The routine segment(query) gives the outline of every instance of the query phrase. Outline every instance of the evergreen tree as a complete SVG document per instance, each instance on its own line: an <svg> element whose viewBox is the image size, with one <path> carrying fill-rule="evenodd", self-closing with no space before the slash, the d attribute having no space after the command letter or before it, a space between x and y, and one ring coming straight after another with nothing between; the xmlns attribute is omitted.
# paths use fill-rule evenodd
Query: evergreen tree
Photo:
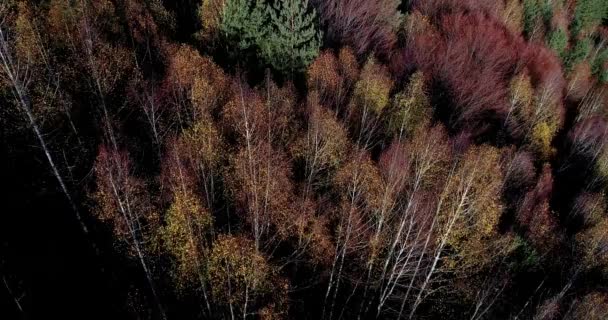
<svg viewBox="0 0 608 320"><path fill-rule="evenodd" d="M574 46L567 55L567 59L566 64L568 68L570 68L575 65L579 63L590 55L593 45L591 39L587 38L583 38L578 40Z"/></svg>
<svg viewBox="0 0 608 320"><path fill-rule="evenodd" d="M608 70L606 67L606 62L608 62L608 48L603 48L599 50L599 51L593 59L592 64L592 71L594 75L597 75L600 80L604 83L608 83Z"/></svg>
<svg viewBox="0 0 608 320"><path fill-rule="evenodd" d="M317 29L315 22L316 16L314 9L310 12L308 10L308 0L276 0L273 7L267 7L270 23L268 34L268 38L263 40L260 44L261 54L264 61L278 71L285 74L303 71L318 55L321 42L321 33Z"/></svg>
<svg viewBox="0 0 608 320"><path fill-rule="evenodd" d="M608 17L608 3L604 0L579 0L576 4L575 12L572 24L572 29L577 36L581 32L585 33L592 31L594 27L600 24L604 18Z"/></svg>
<svg viewBox="0 0 608 320"><path fill-rule="evenodd" d="M260 0L228 0L224 5L221 17L220 32L227 46L228 53L234 57L239 57L243 58L255 51L259 42L266 37L267 28L263 27L267 24L267 17L264 2Z"/></svg>
<svg viewBox="0 0 608 320"><path fill-rule="evenodd" d="M530 38L538 24L539 20L541 16L541 9L539 4L537 0L523 0L523 12L524 18L523 16L524 31L527 37Z"/></svg>
<svg viewBox="0 0 608 320"><path fill-rule="evenodd" d="M565 31L561 28L557 28L557 29L551 32L549 36L548 42L548 46L556 52L560 58L564 59L566 55L566 52L568 44L568 37Z"/></svg>

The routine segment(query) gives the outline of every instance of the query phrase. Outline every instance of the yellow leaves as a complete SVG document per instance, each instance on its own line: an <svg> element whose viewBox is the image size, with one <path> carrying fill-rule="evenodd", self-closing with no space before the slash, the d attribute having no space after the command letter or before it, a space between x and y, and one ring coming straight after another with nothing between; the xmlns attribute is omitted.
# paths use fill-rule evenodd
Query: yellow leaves
<svg viewBox="0 0 608 320"><path fill-rule="evenodd" d="M213 169L219 164L222 147L221 148L222 142L219 133L210 119L204 119L195 122L193 126L183 132L178 141L179 147L180 150L188 155L193 163L202 165L208 170ZM198 167L194 169L200 169L200 165Z"/></svg>
<svg viewBox="0 0 608 320"><path fill-rule="evenodd" d="M474 199L471 208L474 215L477 221L474 222L478 231L478 235L487 237L493 234L496 230L500 216L502 212L502 206L500 201L500 197L502 185L502 177L500 165L500 157L499 150L493 147L487 146L475 147L465 155L465 162L464 167L470 165L475 172L473 178L471 191Z"/></svg>
<svg viewBox="0 0 608 320"><path fill-rule="evenodd" d="M200 73L199 69L201 60L202 58L195 49L186 45L182 45L174 49L175 52L170 56L170 64L168 72L171 82L180 87L189 87L194 82L194 78Z"/></svg>
<svg viewBox="0 0 608 320"><path fill-rule="evenodd" d="M75 28L76 22L76 11L80 9L77 5L70 5L67 1L61 0L51 0L49 4L48 18L49 34L54 37L57 41L66 41L66 35L73 31L72 29Z"/></svg>
<svg viewBox="0 0 608 320"><path fill-rule="evenodd" d="M206 41L210 41L214 40L218 33L218 28L221 21L221 17L222 13L226 0L203 0L201 5L198 11L198 15L202 26L202 29L200 35L202 39Z"/></svg>
<svg viewBox="0 0 608 320"><path fill-rule="evenodd" d="M205 56L201 56L194 48L186 45L181 45L175 49L170 59L170 76L174 83L175 83L182 87L187 87L191 86L196 78L206 78L210 80L216 80L222 82L224 86L227 81L223 72L211 59Z"/></svg>
<svg viewBox="0 0 608 320"><path fill-rule="evenodd" d="M217 95L214 95L214 88L207 79L203 78L195 78L192 85L191 94L191 100L193 105L202 112L210 110L214 104L217 98Z"/></svg>
<svg viewBox="0 0 608 320"><path fill-rule="evenodd" d="M430 101L426 93L424 75L420 72L416 72L411 78L404 91L397 94L393 97L392 110L389 122L389 128L393 134L398 136L402 133L410 135L417 130L417 128L423 127L429 122L432 111Z"/></svg>
<svg viewBox="0 0 608 320"><path fill-rule="evenodd" d="M508 244L500 241L497 228L502 211L502 206L500 198L502 183L502 177L500 165L500 153L498 149L486 145L472 147L463 157L459 166L452 177L450 177L446 191L447 199L444 212L441 220L449 224L450 219L456 219L447 243L458 253L453 257L447 258L454 267L475 268L483 267L492 260L496 254L504 252Z"/></svg>
<svg viewBox="0 0 608 320"><path fill-rule="evenodd" d="M369 110L379 115L389 103L389 95L393 85L393 83L385 67L379 64L372 58L370 58L363 68L359 81L355 84L355 88L353 94L353 100L356 106L357 107L362 110Z"/></svg>
<svg viewBox="0 0 608 320"><path fill-rule="evenodd" d="M173 90L178 94L185 94L191 101L195 118L206 115L224 99L228 88L229 80L221 68L216 65L211 59L205 56L201 56L194 48L186 45L182 45L178 47L172 47L169 62L168 74L167 78Z"/></svg>
<svg viewBox="0 0 608 320"><path fill-rule="evenodd" d="M188 191L179 191L174 194L173 201L166 215L166 225L161 229L160 234L164 246L168 251L176 260L176 279L181 286L187 286L195 282L203 271L204 263L202 258L206 253L208 245L205 236L212 232L213 224L213 218L209 212L203 207L201 203L195 195Z"/></svg>
<svg viewBox="0 0 608 320"><path fill-rule="evenodd" d="M555 152L555 150L552 146L552 141L557 129L554 125L546 122L542 122L537 124L533 127L532 132L530 139L530 143L532 148L541 158L546 160L550 158Z"/></svg>
<svg viewBox="0 0 608 320"><path fill-rule="evenodd" d="M19 60L32 65L36 64L40 61L43 43L42 44L40 36L37 32L34 18L25 2L20 2L18 8L18 15L15 22L16 42L15 47L16 55Z"/></svg>
<svg viewBox="0 0 608 320"><path fill-rule="evenodd" d="M406 20L404 26L406 30L407 35L411 37L414 36L423 35L429 31L434 30L434 26L432 25L429 17L422 14L419 10L415 10L406 16Z"/></svg>
<svg viewBox="0 0 608 320"><path fill-rule="evenodd" d="M378 168L374 164L367 153L363 151L359 151L352 156L351 160L341 167L336 174L334 179L334 183L339 191L343 199L353 202L362 204L368 208L379 208L381 204L381 200L383 184Z"/></svg>
<svg viewBox="0 0 608 320"><path fill-rule="evenodd" d="M413 134L412 140L407 143L405 150L409 150L409 155L412 173L412 180L410 183L417 188L426 188L431 189L446 179L449 173L451 160L451 148L448 143L448 139L446 131L441 124L430 128L426 126L419 127L417 131Z"/></svg>
<svg viewBox="0 0 608 320"><path fill-rule="evenodd" d="M605 145L602 150L596 162L596 169L600 177L605 180L608 181L608 145ZM606 190L608 193L608 186Z"/></svg>
<svg viewBox="0 0 608 320"><path fill-rule="evenodd" d="M246 294L250 298L266 294L272 291L270 280L273 272L272 268L263 256L256 251L253 242L248 239L242 237L226 235L220 235L215 242L209 258L208 270L210 278L210 282L213 294L217 302L223 304L233 303L238 304L245 304Z"/></svg>
<svg viewBox="0 0 608 320"><path fill-rule="evenodd" d="M501 9L500 16L503 22L507 27L513 34L521 34L523 31L523 6L519 0L507 0L505 5Z"/></svg>
<svg viewBox="0 0 608 320"><path fill-rule="evenodd" d="M525 73L522 73L512 79L509 87L511 103L512 113L522 121L527 121L531 118L533 113L534 93L534 88L533 88L530 76Z"/></svg>
<svg viewBox="0 0 608 320"><path fill-rule="evenodd" d="M332 112L323 107L318 105L314 96L309 96L308 121L308 129L294 144L291 149L294 158L301 158L305 161L306 173L310 179L315 179L318 172L338 167L345 159L348 153L350 143L345 129Z"/></svg>
<svg viewBox="0 0 608 320"><path fill-rule="evenodd" d="M608 275L608 217L604 217L600 222L579 233L576 237L577 242L583 254L584 262L588 268L600 267L604 273Z"/></svg>
<svg viewBox="0 0 608 320"><path fill-rule="evenodd" d="M591 320L604 320L608 314L608 294L603 292L599 292L595 291L587 294L580 299L578 299L573 303L573 307L571 311L566 318L570 320L582 319Z"/></svg>
<svg viewBox="0 0 608 320"><path fill-rule="evenodd" d="M509 115L514 118L516 122L523 126L523 130L530 148L543 160L549 159L554 153L554 149L551 145L553 139L559 128L559 112L557 108L553 108L548 89L540 89L535 91L529 75L523 73L513 78L510 84L510 103L511 103Z"/></svg>
<svg viewBox="0 0 608 320"><path fill-rule="evenodd" d="M131 53L128 49L121 47L116 47L104 42L99 42L93 53L94 57L94 65L88 67L94 70L92 75L98 79L104 94L109 94L116 86L122 78L128 76L133 67L133 58Z"/></svg>
<svg viewBox="0 0 608 320"><path fill-rule="evenodd" d="M207 210L202 205L195 195L187 191L182 191L180 192L175 192L174 199L167 213L168 221L174 222L176 223L167 223L168 227L170 224L174 230L179 230L183 228L187 222L189 228L196 228L203 233L209 232L209 230L212 226L213 222L213 218Z"/></svg>

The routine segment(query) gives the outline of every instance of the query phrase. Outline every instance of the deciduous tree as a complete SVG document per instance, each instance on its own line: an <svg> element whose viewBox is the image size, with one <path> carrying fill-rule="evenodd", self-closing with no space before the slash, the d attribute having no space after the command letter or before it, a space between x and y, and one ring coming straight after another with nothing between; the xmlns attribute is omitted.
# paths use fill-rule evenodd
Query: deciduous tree
<svg viewBox="0 0 608 320"><path fill-rule="evenodd" d="M363 0L347 1L336 0L322 1L314 0L313 4L318 9L321 21L327 28L326 35L329 41L344 46L351 46L359 57L363 57L367 54L374 53L382 57L388 57L397 40L396 34L402 18L398 9L399 1L391 0L375 0L367 1Z"/></svg>
<svg viewBox="0 0 608 320"><path fill-rule="evenodd" d="M381 116L388 105L390 101L390 93L393 86L393 82L388 73L385 67L378 62L373 58L369 58L362 70L359 80L355 84L352 97L349 117L351 121L354 134L354 140L364 149L370 148L374 144L373 140L379 129L381 124Z"/></svg>
<svg viewBox="0 0 608 320"><path fill-rule="evenodd" d="M151 205L144 182L133 176L131 162L126 153L102 146L99 151L95 164L96 189L92 196L96 204L94 213L98 218L111 224L115 235L121 243L126 244L127 250L135 255L142 267L155 300L163 318L165 318L153 278L146 246L156 229L158 222L158 214Z"/></svg>
<svg viewBox="0 0 608 320"><path fill-rule="evenodd" d="M246 238L238 236L220 235L216 241L210 254L208 267L213 295L216 302L228 309L224 316L234 318L238 316L243 318L260 313L263 307L271 308L267 312L280 312L288 286L284 280L278 279L273 268L262 254L256 250L254 243ZM273 303L268 305L264 297L272 297ZM277 310L271 309L280 308Z"/></svg>

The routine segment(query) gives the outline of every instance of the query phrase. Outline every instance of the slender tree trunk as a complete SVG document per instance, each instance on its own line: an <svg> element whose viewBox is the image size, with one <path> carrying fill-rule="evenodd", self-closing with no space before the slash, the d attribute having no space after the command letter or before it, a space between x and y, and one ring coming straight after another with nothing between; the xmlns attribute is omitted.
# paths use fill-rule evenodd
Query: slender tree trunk
<svg viewBox="0 0 608 320"><path fill-rule="evenodd" d="M75 214L81 229L85 235L89 235L89 230L84 222L80 213L56 165L51 154L43 135L40 130L31 109L29 100L20 80L18 72L15 68L14 61L9 50L8 41L5 36L3 29L0 28L0 59L2 63L2 68L8 77L13 89L13 93L21 109L24 113L46 157L52 172L60 186L60 187L73 211Z"/></svg>
<svg viewBox="0 0 608 320"><path fill-rule="evenodd" d="M24 314L24 311L21 305L20 300L13 292L10 287L7 281L5 276L2 276L3 281L6 288L9 294L13 299L19 311L23 314Z"/></svg>

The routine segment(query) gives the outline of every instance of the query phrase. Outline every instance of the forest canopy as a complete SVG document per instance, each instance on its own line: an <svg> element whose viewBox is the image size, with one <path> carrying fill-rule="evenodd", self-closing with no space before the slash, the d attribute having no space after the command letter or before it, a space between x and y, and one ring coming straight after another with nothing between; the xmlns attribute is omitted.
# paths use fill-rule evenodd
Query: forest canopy
<svg viewBox="0 0 608 320"><path fill-rule="evenodd" d="M2 187L0 233L0 319L69 318L98 319L608 319L608 2L599 0L109 0L5 0L0 3L0 183Z"/></svg>

